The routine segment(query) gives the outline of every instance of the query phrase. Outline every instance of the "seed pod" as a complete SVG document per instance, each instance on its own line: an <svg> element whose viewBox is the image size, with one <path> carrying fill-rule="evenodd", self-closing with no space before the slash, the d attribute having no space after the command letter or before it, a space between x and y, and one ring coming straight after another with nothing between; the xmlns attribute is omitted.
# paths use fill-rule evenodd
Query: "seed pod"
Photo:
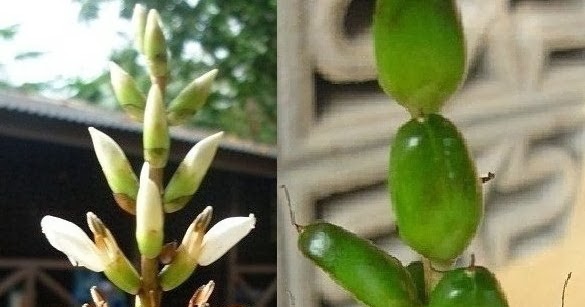
<svg viewBox="0 0 585 307"><path fill-rule="evenodd" d="M471 306L478 307L509 307L506 298L495 276L489 270L484 267L471 265L473 266L466 268L460 268L446 273L433 290L430 296L429 307L467 307Z"/></svg>
<svg viewBox="0 0 585 307"><path fill-rule="evenodd" d="M458 87L465 73L466 53L463 31L458 12L454 0L377 0L373 23L374 46L380 85L386 93L396 99L398 103L407 108L413 117L438 112L446 100Z"/></svg>
<svg viewBox="0 0 585 307"><path fill-rule="evenodd" d="M463 252L474 236L483 215L483 204L480 184L473 162L467 149L462 135L452 123L440 115L432 114L425 117L412 119L400 128L392 145L390 157L389 188L400 236L406 243L420 254L434 262L441 263L449 263Z"/></svg>
<svg viewBox="0 0 585 307"><path fill-rule="evenodd" d="M416 307L421 306L416 295L416 290L410 275L397 259L387 254L373 245L370 241L360 238L354 234L338 226L328 223L321 222L304 226L299 226L300 230L298 245L302 253L327 273L336 282L352 294L358 300L368 306L379 307Z"/></svg>
<svg viewBox="0 0 585 307"><path fill-rule="evenodd" d="M424 269L422 261L412 261L406 268L410 274L412 278L415 285L417 291L417 295L420 301L425 305L428 301L425 285Z"/></svg>

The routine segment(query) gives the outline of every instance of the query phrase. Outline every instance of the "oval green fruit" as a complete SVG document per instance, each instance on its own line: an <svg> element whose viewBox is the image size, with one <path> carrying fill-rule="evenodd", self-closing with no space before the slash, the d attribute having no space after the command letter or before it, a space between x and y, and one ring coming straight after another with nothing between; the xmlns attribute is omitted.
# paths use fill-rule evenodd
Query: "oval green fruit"
<svg viewBox="0 0 585 307"><path fill-rule="evenodd" d="M426 304L428 300L426 292L426 289L424 277L424 269L422 261L412 261L406 268L410 274L413 280L415 287L417 291L417 295L420 301L424 304Z"/></svg>
<svg viewBox="0 0 585 307"><path fill-rule="evenodd" d="M433 290L430 296L429 307L509 307L506 298L495 276L489 270L484 267L478 266L472 266L468 268L460 268L446 273Z"/></svg>
<svg viewBox="0 0 585 307"><path fill-rule="evenodd" d="M298 246L302 253L327 273L332 279L351 293L358 300L368 306L377 307L417 307L421 306L416 296L416 290L410 275L397 259L380 250L369 241L361 238L350 232L338 226L328 223L320 222L301 227L301 231L298 241Z"/></svg>
<svg viewBox="0 0 585 307"><path fill-rule="evenodd" d="M450 121L437 114L431 114L427 116L412 119L400 128L392 144L390 156L389 188L400 236L406 243L420 254L434 262L449 263L464 251L474 236L483 215L483 206L480 181L462 135Z"/></svg>
<svg viewBox="0 0 585 307"><path fill-rule="evenodd" d="M380 85L386 93L393 97L414 116L438 112L447 99L456 91L465 74L466 52L463 31L458 11L454 0L377 0L373 23L374 46Z"/></svg>

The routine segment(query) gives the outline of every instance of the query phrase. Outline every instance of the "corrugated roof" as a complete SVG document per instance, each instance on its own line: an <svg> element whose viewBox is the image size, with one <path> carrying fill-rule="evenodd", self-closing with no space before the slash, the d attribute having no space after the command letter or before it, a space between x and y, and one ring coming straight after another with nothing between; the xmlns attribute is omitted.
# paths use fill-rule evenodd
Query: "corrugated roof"
<svg viewBox="0 0 585 307"><path fill-rule="evenodd" d="M91 105L80 101L70 100L53 100L42 97L25 95L14 93L0 93L0 111L5 111L23 113L57 120L82 124L89 126L103 127L113 129L141 133L142 129L140 124L131 121L121 112L109 110ZM231 150L276 159L276 147L252 142L228 135L222 141L221 147ZM213 131L190 127L179 126L181 127L171 127L171 138L194 143L211 134Z"/></svg>

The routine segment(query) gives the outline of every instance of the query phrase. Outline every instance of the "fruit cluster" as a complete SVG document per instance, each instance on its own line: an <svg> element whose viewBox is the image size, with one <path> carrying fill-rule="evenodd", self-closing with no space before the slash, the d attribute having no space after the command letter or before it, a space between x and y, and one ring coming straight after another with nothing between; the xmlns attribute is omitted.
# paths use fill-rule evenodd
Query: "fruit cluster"
<svg viewBox="0 0 585 307"><path fill-rule="evenodd" d="M452 269L454 262L469 245L481 222L483 214L482 184L462 135L454 124L440 114L443 105L459 86L465 75L465 41L458 11L454 0L377 0L373 28L375 52L380 84L383 90L408 110L412 118L400 127L391 146L389 174L389 190L400 236L403 241L422 256L422 261L414 262L405 267L395 258L381 250L371 243L338 226L323 222L298 227L300 233L298 243L300 251L326 272L358 300L368 306L385 307L408 307L425 306L438 307L481 306L500 307L508 304L495 276L484 267L475 266L473 259L470 267Z"/></svg>

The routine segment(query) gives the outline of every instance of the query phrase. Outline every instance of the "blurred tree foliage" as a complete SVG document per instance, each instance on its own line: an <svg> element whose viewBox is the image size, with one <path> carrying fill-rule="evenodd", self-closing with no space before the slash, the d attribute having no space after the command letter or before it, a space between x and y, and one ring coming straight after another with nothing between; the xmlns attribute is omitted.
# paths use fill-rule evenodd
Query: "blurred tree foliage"
<svg viewBox="0 0 585 307"><path fill-rule="evenodd" d="M169 97L173 97L192 80L213 68L219 68L219 73L214 90L205 107L196 115L192 124L214 128L220 128L244 138L266 143L276 143L276 0L243 1L239 0L160 1L154 0L121 0L123 4L120 14L123 18L130 19L135 4L139 2L147 8L154 8L158 10L163 20L170 52L171 76L167 91ZM79 79L70 80L68 88L74 92L76 97L95 103L112 106L116 104L109 85L109 73L105 72L91 81ZM146 92L149 85L148 77L137 52L132 48L132 38L128 37L128 47L113 52L112 59L137 79L140 86ZM81 3L80 20L88 22L98 17L101 4L110 0L73 0Z"/></svg>
<svg viewBox="0 0 585 307"><path fill-rule="evenodd" d="M19 85L15 85L5 79L5 77L3 74L3 65L4 64L0 63L0 90L6 90L15 89L21 92L28 93L37 93L43 90L51 87L51 83L41 82L32 82L24 83ZM4 41L10 41L14 39L18 34L20 26L19 24L12 25L0 28L0 43ZM43 52L33 51L27 51L25 52L19 53L14 56L14 61L20 61L37 58L43 55Z"/></svg>

